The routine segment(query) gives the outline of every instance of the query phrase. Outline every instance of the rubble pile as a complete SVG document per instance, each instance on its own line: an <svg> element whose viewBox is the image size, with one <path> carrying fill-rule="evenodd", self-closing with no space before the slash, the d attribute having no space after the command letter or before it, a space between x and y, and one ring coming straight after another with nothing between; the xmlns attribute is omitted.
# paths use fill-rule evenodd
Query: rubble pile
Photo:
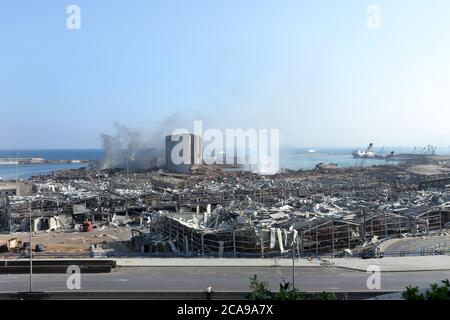
<svg viewBox="0 0 450 320"><path fill-rule="evenodd" d="M84 221L90 221L95 229L106 227L132 227L139 231L132 240L131 247L138 251L155 253L246 256L250 255L267 256L292 252L302 254L339 253L365 244L373 239L383 239L404 234L419 234L445 229L450 222L450 194L440 178L439 186L435 189L427 176L426 188L421 188L423 182L421 177L396 166L377 166L379 167L305 171L289 171L271 176L263 176L248 172L197 169L193 174L172 174L161 171L141 171L128 174L120 170L72 170L59 172L51 176L41 176L32 178L33 194L29 196L11 196L0 206L0 228L5 231L16 232L29 230L29 217L31 212L34 231L60 230L65 231L82 229Z"/></svg>

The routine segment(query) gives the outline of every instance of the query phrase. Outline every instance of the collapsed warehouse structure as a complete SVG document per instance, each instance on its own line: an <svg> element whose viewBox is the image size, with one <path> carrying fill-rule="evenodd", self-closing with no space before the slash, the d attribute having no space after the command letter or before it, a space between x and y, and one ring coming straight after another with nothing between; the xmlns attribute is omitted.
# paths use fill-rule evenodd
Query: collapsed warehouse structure
<svg viewBox="0 0 450 320"><path fill-rule="evenodd" d="M0 208L0 229L11 232L25 232L29 230L29 218L31 213L33 232L59 230L70 232L79 229L84 221L91 221L95 228L128 226L136 229L129 244L129 249L139 253L159 255L230 256L236 257L249 256L268 257L294 253L300 255L335 254L364 247L381 239L407 234L414 235L438 232L448 227L450 220L450 195L447 187L442 188L442 175L439 179L439 185L434 189L431 177L424 188L424 179L397 166L309 171L289 171L272 176L262 176L247 172L225 172L213 166L196 166L190 174L167 173L162 171L145 171L128 174L119 170L75 170L58 172L52 176L40 176L32 179L33 191L30 196L8 196Z"/></svg>
<svg viewBox="0 0 450 320"><path fill-rule="evenodd" d="M150 234L161 236L162 235L168 246L161 251L165 252L172 251L177 254L196 255L231 256L235 257L246 256L259 256L263 257L278 256L292 251L299 256L329 253L334 254L366 244L366 240L394 237L404 234L416 235L443 230L443 222L449 223L450 219L450 206L443 208L432 208L426 212L427 218L420 216L404 216L386 212L373 215L364 220L358 219L351 221L333 218L322 218L307 220L299 220L287 227L286 223L275 223L268 226L251 227L251 223L243 224L236 222L230 223L225 227L207 228L197 223L204 215L192 214L188 217L184 214L162 214L158 217L158 221L152 226ZM161 249L161 241L153 241L147 235L146 240L140 239L139 244L143 245L142 251L156 253L162 250L152 250L151 243L157 243ZM434 223L430 223L429 216ZM186 222L187 218L192 218Z"/></svg>

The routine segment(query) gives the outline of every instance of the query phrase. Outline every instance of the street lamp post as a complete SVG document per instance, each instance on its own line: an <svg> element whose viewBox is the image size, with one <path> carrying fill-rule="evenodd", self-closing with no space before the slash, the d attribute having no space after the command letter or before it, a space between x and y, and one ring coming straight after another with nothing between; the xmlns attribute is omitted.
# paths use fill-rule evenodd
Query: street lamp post
<svg viewBox="0 0 450 320"><path fill-rule="evenodd" d="M33 255L32 248L32 228L33 230L32 221L32 202L30 201L28 201L30 206L29 207L29 229L30 235L29 239L30 257L30 268L29 287L29 291L31 294L32 290L32 253Z"/></svg>
<svg viewBox="0 0 450 320"><path fill-rule="evenodd" d="M295 245L297 240L296 237L294 239L295 233L296 235L295 229L296 231L295 226L296 218L294 215L293 220L293 231L292 229L293 237L291 246L292 256L292 289L295 290Z"/></svg>
<svg viewBox="0 0 450 320"><path fill-rule="evenodd" d="M129 152L127 149L126 156L126 167L127 181L129 178Z"/></svg>
<svg viewBox="0 0 450 320"><path fill-rule="evenodd" d="M295 289L295 258L294 245L292 245L292 287L294 291ZM294 244L294 241L293 242Z"/></svg>
<svg viewBox="0 0 450 320"><path fill-rule="evenodd" d="M127 175L127 180L129 176L129 159L127 155L127 161L126 159L127 167L126 171Z"/></svg>
<svg viewBox="0 0 450 320"><path fill-rule="evenodd" d="M18 155L16 151L15 156L16 160L15 163L15 167L16 183L16 193L17 195L18 185Z"/></svg>

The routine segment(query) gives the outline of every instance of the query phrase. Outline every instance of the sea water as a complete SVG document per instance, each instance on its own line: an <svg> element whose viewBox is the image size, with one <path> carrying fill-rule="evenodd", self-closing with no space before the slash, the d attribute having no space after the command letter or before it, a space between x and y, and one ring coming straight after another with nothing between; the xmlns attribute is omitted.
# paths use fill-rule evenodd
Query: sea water
<svg viewBox="0 0 450 320"><path fill-rule="evenodd" d="M10 158L13 162L15 157L24 158L43 158L47 160L100 160L103 155L103 151L99 149L70 149L64 150L59 150L0 150L0 158ZM16 172L19 179L28 179L33 176L42 175L48 175L60 170L77 169L88 166L88 163L64 163L60 164L21 164L17 165L17 171L15 164L0 164L0 176L2 180L16 180Z"/></svg>
<svg viewBox="0 0 450 320"><path fill-rule="evenodd" d="M386 164L386 160L372 159L354 159L351 154L356 148L291 148L285 150L280 153L280 167L295 170L308 170L312 169L319 163L335 163L342 168L368 166ZM48 160L101 160L104 152L100 149L62 149L60 150L0 150L0 158L11 158L12 161L15 157L32 158L44 158ZM85 167L89 164L83 163L66 163L62 164L19 164L17 167L17 176L21 179L27 179L33 176L40 175L47 175L59 170L76 169ZM12 180L16 179L16 165L12 164L0 164L0 177L4 180ZM412 151L412 148L384 148L385 152L395 151L397 153L408 153ZM446 155L450 154L450 148L437 148L436 153L442 155Z"/></svg>

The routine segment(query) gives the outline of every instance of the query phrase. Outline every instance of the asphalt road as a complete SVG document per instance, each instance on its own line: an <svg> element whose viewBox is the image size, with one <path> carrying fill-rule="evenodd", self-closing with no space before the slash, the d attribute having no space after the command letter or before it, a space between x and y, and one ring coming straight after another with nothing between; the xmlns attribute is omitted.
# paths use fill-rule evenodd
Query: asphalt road
<svg viewBox="0 0 450 320"><path fill-rule="evenodd" d="M204 291L208 286L212 286L215 291L249 291L249 278L256 273L260 279L268 282L272 290L277 290L281 280L292 281L292 269L287 267L138 267L134 268L129 267L114 269L113 273L97 274L81 274L81 290L92 291ZM296 269L295 281L296 287L303 291L367 291L366 281L369 275L364 272L328 267L321 267L311 268L305 267ZM450 271L430 271L426 272L386 272L381 274L381 291L401 291L408 285L417 285L421 287L428 287L430 283L435 283L450 277ZM35 274L33 278L33 289L37 291L63 291L67 290L66 282L69 275L61 274ZM22 274L13 274L9 275L0 275L0 292L10 292L27 291L29 287L29 276Z"/></svg>

